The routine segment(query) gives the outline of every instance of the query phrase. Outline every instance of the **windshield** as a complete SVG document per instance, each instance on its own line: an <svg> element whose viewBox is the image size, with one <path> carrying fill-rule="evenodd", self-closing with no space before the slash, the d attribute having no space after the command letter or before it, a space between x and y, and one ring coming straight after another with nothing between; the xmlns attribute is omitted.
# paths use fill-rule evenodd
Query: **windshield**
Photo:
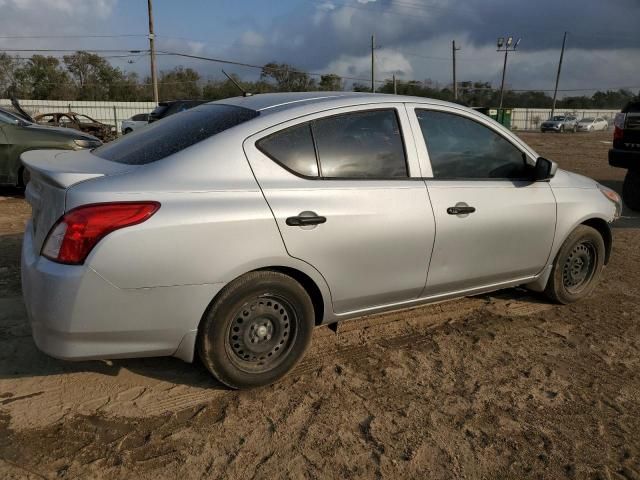
<svg viewBox="0 0 640 480"><path fill-rule="evenodd" d="M115 162L133 165L139 165L152 163L182 150L214 135L259 116L259 112L245 108L221 104L207 104L173 115L152 124L95 149L91 152L100 157Z"/></svg>
<svg viewBox="0 0 640 480"><path fill-rule="evenodd" d="M18 119L18 118L3 111L0 111L0 122L11 124L16 124Z"/></svg>
<svg viewBox="0 0 640 480"><path fill-rule="evenodd" d="M555 116L551 118L553 119L551 120L556 121L563 121L565 120L565 116Z"/></svg>
<svg viewBox="0 0 640 480"><path fill-rule="evenodd" d="M95 120L85 115L76 115L76 119L81 123L95 123Z"/></svg>
<svg viewBox="0 0 640 480"><path fill-rule="evenodd" d="M581 123L590 123L594 121L594 118L583 118L581 121Z"/></svg>

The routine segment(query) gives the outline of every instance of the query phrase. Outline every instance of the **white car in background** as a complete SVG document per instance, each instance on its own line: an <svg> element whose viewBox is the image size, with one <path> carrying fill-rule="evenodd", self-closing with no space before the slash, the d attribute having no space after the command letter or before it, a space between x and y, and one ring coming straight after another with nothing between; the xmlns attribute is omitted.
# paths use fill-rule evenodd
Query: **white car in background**
<svg viewBox="0 0 640 480"><path fill-rule="evenodd" d="M131 132L136 129L148 124L148 120L149 114L147 113L143 113L141 114L137 114L128 119L123 121L121 129L123 135Z"/></svg>
<svg viewBox="0 0 640 480"><path fill-rule="evenodd" d="M586 132L607 130L609 126L607 120L601 117L587 117L580 120L577 127L578 131L582 131Z"/></svg>

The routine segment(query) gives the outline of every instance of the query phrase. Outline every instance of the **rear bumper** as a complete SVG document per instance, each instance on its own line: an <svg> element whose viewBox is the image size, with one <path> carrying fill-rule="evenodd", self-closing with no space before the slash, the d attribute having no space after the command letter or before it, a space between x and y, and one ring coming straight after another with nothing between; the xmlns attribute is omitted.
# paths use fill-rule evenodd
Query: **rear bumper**
<svg viewBox="0 0 640 480"><path fill-rule="evenodd" d="M610 149L608 154L609 164L614 167L630 169L628 168L640 168L640 151L636 152L632 151L622 150L614 148Z"/></svg>
<svg viewBox="0 0 640 480"><path fill-rule="evenodd" d="M214 295L220 290L223 284L127 289L121 289L108 282L89 266L75 266L63 265L52 262L34 252L30 225L28 223L24 237L21 262L23 296L35 343L40 350L55 358L75 360L160 356L176 356L187 361L192 361L197 327L200 319Z"/></svg>

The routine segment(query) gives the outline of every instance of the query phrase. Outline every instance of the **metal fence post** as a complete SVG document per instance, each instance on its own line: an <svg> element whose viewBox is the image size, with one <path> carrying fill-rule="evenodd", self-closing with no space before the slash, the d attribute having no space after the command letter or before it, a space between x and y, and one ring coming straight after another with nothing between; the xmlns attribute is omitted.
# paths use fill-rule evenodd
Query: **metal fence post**
<svg viewBox="0 0 640 480"><path fill-rule="evenodd" d="M116 132L115 133L116 139L119 135L118 123L117 116L117 110L115 105L113 105L113 115Z"/></svg>

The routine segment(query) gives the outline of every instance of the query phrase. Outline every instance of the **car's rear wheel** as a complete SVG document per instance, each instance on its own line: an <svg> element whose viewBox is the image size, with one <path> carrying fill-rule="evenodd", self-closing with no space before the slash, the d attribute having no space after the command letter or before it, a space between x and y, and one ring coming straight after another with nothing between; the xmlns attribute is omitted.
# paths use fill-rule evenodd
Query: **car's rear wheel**
<svg viewBox="0 0 640 480"><path fill-rule="evenodd" d="M132 132L133 130L131 128L127 128L123 131L123 135L124 133L125 135Z"/></svg>
<svg viewBox="0 0 640 480"><path fill-rule="evenodd" d="M551 299L559 303L566 304L574 302L588 296L594 289L600 277L604 265L605 249L604 240L598 231L591 227L584 225L579 225L568 237L563 244L555 259L545 293Z"/></svg>
<svg viewBox="0 0 640 480"><path fill-rule="evenodd" d="M640 170L631 169L628 170L623 183L623 199L626 206L635 211L640 211Z"/></svg>
<svg viewBox="0 0 640 480"><path fill-rule="evenodd" d="M206 313L200 327L198 343L199 356L206 367L214 376L229 387L241 389L270 384L281 378L294 367L301 358L310 342L314 324L314 311L312 301L303 287L292 278L279 272L258 271L246 274L227 285Z"/></svg>

